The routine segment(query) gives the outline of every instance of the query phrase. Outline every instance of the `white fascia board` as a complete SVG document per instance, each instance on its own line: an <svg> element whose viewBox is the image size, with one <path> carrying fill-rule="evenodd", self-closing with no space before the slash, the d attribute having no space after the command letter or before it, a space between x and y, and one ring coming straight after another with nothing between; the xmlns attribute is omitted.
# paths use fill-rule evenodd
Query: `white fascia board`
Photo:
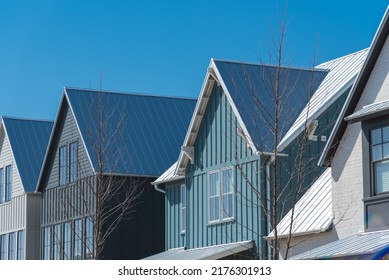
<svg viewBox="0 0 389 280"><path fill-rule="evenodd" d="M92 168L93 173L96 173L93 163L91 160L90 154L88 148L85 144L84 136L81 132L77 119L74 113L74 111L68 97L68 95L65 87L64 89L64 96L65 96L69 107L72 113L72 115L76 124L77 129L81 138L83 144L86 151L87 156L89 161Z"/></svg>
<svg viewBox="0 0 389 280"><path fill-rule="evenodd" d="M255 154L258 152L250 135L245 124L242 119L240 114L232 99L230 94L215 64L213 58L211 61L211 66L213 69L221 86L222 86L223 91L226 96L229 103L238 121L238 122L246 137L251 150Z"/></svg>

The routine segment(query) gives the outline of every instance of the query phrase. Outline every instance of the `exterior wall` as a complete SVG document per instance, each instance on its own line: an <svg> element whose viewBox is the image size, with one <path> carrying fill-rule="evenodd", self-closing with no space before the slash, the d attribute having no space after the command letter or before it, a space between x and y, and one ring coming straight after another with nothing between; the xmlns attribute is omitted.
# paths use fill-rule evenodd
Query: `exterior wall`
<svg viewBox="0 0 389 280"><path fill-rule="evenodd" d="M26 259L33 260L40 260L40 223L41 201L41 196L38 192L33 194L27 194L26 201L26 226L25 231L26 229L25 240L25 247Z"/></svg>
<svg viewBox="0 0 389 280"><path fill-rule="evenodd" d="M254 240L257 247L257 252L261 251L262 243L261 208L256 194L260 184L260 176L261 164L258 156L254 155L242 137L238 135L237 130L239 126L237 120L225 95L219 85L214 87L204 115L195 144L195 164L189 164L186 171L185 180L187 192L187 205L186 218L187 224L184 243L178 242L174 245L182 246L184 244L187 249L248 240ZM232 167L233 171L234 203L234 215L231 220L213 223L209 223L208 210L208 173L223 168ZM179 230L179 223L174 222L174 227ZM172 195L176 196L178 192L174 191ZM171 196L168 201L175 201Z"/></svg>

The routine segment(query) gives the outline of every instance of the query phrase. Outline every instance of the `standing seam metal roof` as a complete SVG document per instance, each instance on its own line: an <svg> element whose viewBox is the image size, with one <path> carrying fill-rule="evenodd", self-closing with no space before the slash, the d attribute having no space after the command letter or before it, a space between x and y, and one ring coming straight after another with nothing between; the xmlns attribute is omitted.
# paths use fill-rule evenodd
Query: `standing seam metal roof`
<svg viewBox="0 0 389 280"><path fill-rule="evenodd" d="M50 136L54 122L48 121L43 121L23 119L7 117L2 117L2 121L4 125L6 133L8 137L12 151L22 183L25 192L34 192L36 187Z"/></svg>
<svg viewBox="0 0 389 280"><path fill-rule="evenodd" d="M158 176L164 172L176 159L175 155L180 148L193 111L196 103L195 99L185 98L156 96L136 94L129 94L65 88L65 93L84 141L87 150L90 156L95 172L97 169L97 156L94 147L97 143L99 126L99 112L105 121L102 134L105 138L104 158L105 162L104 172L127 175Z"/></svg>

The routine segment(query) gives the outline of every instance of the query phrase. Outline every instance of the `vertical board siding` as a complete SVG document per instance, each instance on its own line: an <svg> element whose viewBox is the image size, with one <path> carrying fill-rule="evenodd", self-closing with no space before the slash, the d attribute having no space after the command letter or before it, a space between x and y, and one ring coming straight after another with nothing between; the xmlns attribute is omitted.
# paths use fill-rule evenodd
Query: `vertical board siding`
<svg viewBox="0 0 389 280"><path fill-rule="evenodd" d="M0 234L17 231L26 228L26 203L27 195L23 194L12 198L11 201L4 203L0 204Z"/></svg>
<svg viewBox="0 0 389 280"><path fill-rule="evenodd" d="M166 195L167 199L166 204L166 215L165 219L166 223L165 225L166 231L165 240L166 238L166 249L169 249L183 247L185 246L185 234L181 234L180 213L180 189L181 183L176 185L166 188Z"/></svg>
<svg viewBox="0 0 389 280"><path fill-rule="evenodd" d="M257 246L261 247L261 220L260 209L251 185L259 187L259 158L255 158L244 139L236 133L240 126L225 95L220 86L214 86L213 90L207 105L195 144L195 164L188 166L186 174L186 185L188 193L186 241L185 245L187 249L248 240L255 240ZM234 200L234 219L231 221L212 224L208 224L208 172L229 166L233 167L235 195ZM167 191L169 217L167 217L168 230L167 234L174 236L174 232L178 232L179 223L175 223L174 206L172 199L174 190L172 188ZM172 249L175 238L171 237L168 247ZM174 244L177 248L183 244Z"/></svg>

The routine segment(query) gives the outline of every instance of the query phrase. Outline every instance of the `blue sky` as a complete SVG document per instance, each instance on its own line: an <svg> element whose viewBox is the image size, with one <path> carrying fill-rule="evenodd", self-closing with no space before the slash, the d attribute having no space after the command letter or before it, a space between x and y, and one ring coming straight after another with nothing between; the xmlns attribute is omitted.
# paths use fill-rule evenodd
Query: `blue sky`
<svg viewBox="0 0 389 280"><path fill-rule="evenodd" d="M161 95L198 97L210 59L214 58L253 62L268 62L268 53L271 48L271 33L276 34L277 14L282 14L285 1L219 0L215 1L195 0L191 1L179 0L154 1L150 0L104 1L75 0L25 1L0 0L0 115L54 120L64 86L99 89L101 76L103 90L145 93ZM369 46L387 6L387 0L363 1L314 1L290 0L286 8L287 20L287 43L285 51L287 65L307 67L354 52Z"/></svg>

